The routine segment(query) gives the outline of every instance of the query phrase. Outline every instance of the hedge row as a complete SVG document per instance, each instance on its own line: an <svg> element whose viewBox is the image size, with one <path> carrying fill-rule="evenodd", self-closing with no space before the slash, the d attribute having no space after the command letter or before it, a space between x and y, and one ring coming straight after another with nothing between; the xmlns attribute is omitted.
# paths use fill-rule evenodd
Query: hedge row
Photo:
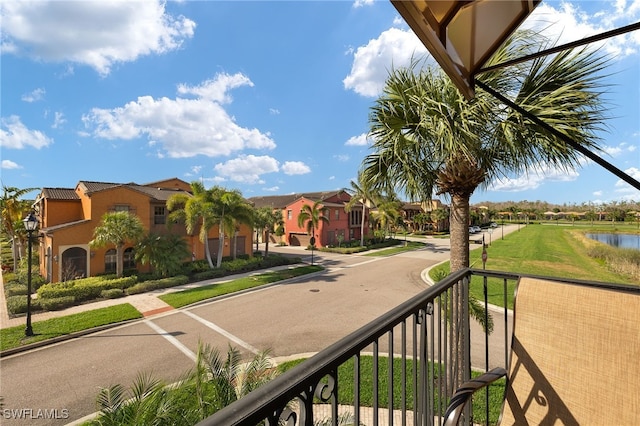
<svg viewBox="0 0 640 426"><path fill-rule="evenodd" d="M299 263L301 258L293 259L275 255L263 257L256 253L251 259L243 256L235 260L227 259L222 264L220 268L199 270L204 267L208 268L206 261L195 262L194 271L188 275L182 275L160 279L154 279L138 282L138 276L132 276L117 278L113 274L92 277L76 280L45 284L37 289L37 298L32 299L32 311L43 310L59 310L84 302L95 299L111 299L133 294L137 294L159 289L174 287L190 282L218 278L237 273L252 271L259 269L288 264ZM5 292L7 296L7 309L13 315L26 313L26 285L19 282L14 281L5 283Z"/></svg>
<svg viewBox="0 0 640 426"><path fill-rule="evenodd" d="M14 314L19 314L26 313L27 309L27 300L26 296L22 295L23 296L11 296L6 298L7 309L10 313ZM32 299L31 304L31 311L37 311L42 310L41 303L40 299Z"/></svg>
<svg viewBox="0 0 640 426"><path fill-rule="evenodd" d="M136 284L137 280L136 276L127 277L112 279L105 279L105 277L92 277L84 279L55 283L46 284L40 287L37 292L39 299L53 299L70 296L74 298L76 303L101 297L102 290L117 289L123 290Z"/></svg>
<svg viewBox="0 0 640 426"><path fill-rule="evenodd" d="M138 283L126 289L126 293L130 295L142 293L154 290L168 288L177 286L185 284L189 282L189 278L183 274L178 276L170 277L161 279L151 280L146 281Z"/></svg>

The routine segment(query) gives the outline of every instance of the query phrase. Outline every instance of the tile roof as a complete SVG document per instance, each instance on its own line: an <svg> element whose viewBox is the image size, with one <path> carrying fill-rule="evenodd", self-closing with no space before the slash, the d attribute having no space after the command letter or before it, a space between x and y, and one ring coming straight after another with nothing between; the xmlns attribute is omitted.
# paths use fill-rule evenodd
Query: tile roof
<svg viewBox="0 0 640 426"><path fill-rule="evenodd" d="M255 208L265 207L266 206L274 208L283 208L294 201L303 197L312 200L322 200L343 192L343 190L335 190L331 191L312 192L302 193L297 193L285 195L263 196L251 197L246 199L253 204Z"/></svg>
<svg viewBox="0 0 640 426"><path fill-rule="evenodd" d="M160 188L149 186L152 184L145 185L141 185L134 183L124 183L126 184L116 183L99 182L89 181L80 181L78 185L82 185L90 196L93 193L117 187L126 187L136 191L141 192L154 199L160 201L165 201L172 195L179 193L189 194L187 192L175 189L167 188Z"/></svg>
<svg viewBox="0 0 640 426"><path fill-rule="evenodd" d="M43 188L42 193L44 197L48 199L63 200L80 200L74 189L70 188Z"/></svg>

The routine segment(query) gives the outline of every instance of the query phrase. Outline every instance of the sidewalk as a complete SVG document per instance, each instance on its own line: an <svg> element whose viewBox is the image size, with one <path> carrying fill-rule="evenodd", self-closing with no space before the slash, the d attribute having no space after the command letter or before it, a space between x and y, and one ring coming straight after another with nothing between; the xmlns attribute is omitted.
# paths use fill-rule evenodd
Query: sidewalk
<svg viewBox="0 0 640 426"><path fill-rule="evenodd" d="M128 303L135 307L142 315L146 317L154 315L174 309L157 297L169 293L215 284L227 282L235 279L258 274L286 269L293 267L299 266L299 264L292 265L286 265L239 274L227 276L222 278L214 279L191 283L179 286L113 299L99 301L75 306L65 309L57 311L37 312L32 312L32 322L42 321L47 319L61 317L77 313L111 306ZM0 278L0 328L2 329L15 326L26 325L26 318L24 315L9 319L4 292L4 284Z"/></svg>

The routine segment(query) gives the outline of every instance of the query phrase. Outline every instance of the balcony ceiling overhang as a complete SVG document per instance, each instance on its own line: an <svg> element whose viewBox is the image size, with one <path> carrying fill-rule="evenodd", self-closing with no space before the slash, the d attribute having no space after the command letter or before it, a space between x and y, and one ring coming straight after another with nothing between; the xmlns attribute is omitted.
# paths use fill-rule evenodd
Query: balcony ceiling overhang
<svg viewBox="0 0 640 426"><path fill-rule="evenodd" d="M474 98L474 77L476 73L495 52L529 15L541 0L473 0L467 1L445 0L390 0L396 9L454 83L467 99Z"/></svg>

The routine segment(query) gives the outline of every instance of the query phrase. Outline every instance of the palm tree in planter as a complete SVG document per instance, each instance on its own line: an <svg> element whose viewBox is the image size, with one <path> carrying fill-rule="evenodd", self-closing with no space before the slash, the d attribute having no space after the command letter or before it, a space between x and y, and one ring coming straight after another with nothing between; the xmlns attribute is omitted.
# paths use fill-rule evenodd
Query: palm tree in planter
<svg viewBox="0 0 640 426"><path fill-rule="evenodd" d="M110 245L114 245L116 249L116 273L117 277L123 277L123 252L124 247L127 242L136 243L144 234L145 230L140 218L126 211L117 211L115 212L107 212L102 216L100 224L94 229L93 240L89 242L90 247L102 247Z"/></svg>
<svg viewBox="0 0 640 426"><path fill-rule="evenodd" d="M313 264L313 251L315 247L315 232L319 227L321 222L328 225L330 221L328 217L328 209L322 205L321 199L312 203L314 205L304 204L298 217L298 226L305 228L307 232L311 237L310 243L312 252L312 266Z"/></svg>
<svg viewBox="0 0 640 426"><path fill-rule="evenodd" d="M473 101L466 100L442 71L428 68L420 69L417 61L410 66L392 70L380 97L371 109L370 120L373 153L368 155L363 161L364 177L375 188L401 189L413 200L429 200L435 195L445 194L451 199L450 222L450 238L451 244L450 267L452 272L469 267L469 199L478 187L486 188L498 178L547 168L572 169L579 167L582 156L554 134L479 88ZM586 50L570 50L481 74L478 80L495 91L511 96L517 104L591 151L601 150L596 134L603 126L602 71L606 61L596 53ZM502 63L548 47L549 43L539 35L528 31L519 31L503 44L485 66ZM454 295L454 310L463 312L463 292ZM457 335L451 337L462 345L464 336Z"/></svg>

